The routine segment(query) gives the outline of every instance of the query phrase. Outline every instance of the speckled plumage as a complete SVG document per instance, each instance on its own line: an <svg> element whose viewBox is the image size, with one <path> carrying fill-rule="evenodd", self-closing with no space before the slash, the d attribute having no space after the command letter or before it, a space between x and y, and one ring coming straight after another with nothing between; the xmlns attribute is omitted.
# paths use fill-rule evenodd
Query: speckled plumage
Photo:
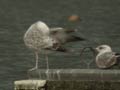
<svg viewBox="0 0 120 90"><path fill-rule="evenodd" d="M36 50L44 49L45 48L52 47L53 44L52 39L49 35L50 33L49 34L49 29L47 25L44 23L40 21L37 22L31 25L29 29L27 31L24 36L24 39L25 45L31 49Z"/></svg>
<svg viewBox="0 0 120 90"><path fill-rule="evenodd" d="M101 45L99 46L95 49L99 52L98 53L96 57L96 65L100 68L109 68L116 64L118 60L118 57L120 57L119 55L116 55L116 53L112 51L111 47L107 45Z"/></svg>

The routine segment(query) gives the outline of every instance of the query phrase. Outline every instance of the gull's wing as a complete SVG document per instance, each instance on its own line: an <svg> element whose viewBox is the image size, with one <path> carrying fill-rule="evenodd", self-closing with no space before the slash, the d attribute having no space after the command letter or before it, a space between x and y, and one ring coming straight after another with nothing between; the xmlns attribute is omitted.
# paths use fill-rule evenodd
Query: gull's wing
<svg viewBox="0 0 120 90"><path fill-rule="evenodd" d="M44 49L49 50L61 52L66 52L70 51L66 48L62 46L60 46L56 48L46 48Z"/></svg>
<svg viewBox="0 0 120 90"><path fill-rule="evenodd" d="M61 44L64 44L68 42L81 41L86 40L84 38L76 36L77 35L71 35L71 33L76 31L77 30L73 30L57 27L59 28L50 28L50 35L55 39Z"/></svg>
<svg viewBox="0 0 120 90"><path fill-rule="evenodd" d="M67 29L60 27L53 27L55 28L50 28L50 33L53 34L57 34L55 33L60 32L69 33L76 32L78 30L72 29Z"/></svg>
<svg viewBox="0 0 120 90"><path fill-rule="evenodd" d="M106 67L111 67L116 64L117 60L117 58L115 54L113 53L109 59L108 59L106 63Z"/></svg>
<svg viewBox="0 0 120 90"><path fill-rule="evenodd" d="M71 42L78 41L84 41L86 39L78 36L73 35L69 35L67 38L67 42Z"/></svg>
<svg viewBox="0 0 120 90"><path fill-rule="evenodd" d="M117 59L115 53L111 52L107 52L105 53L104 53L98 56L96 60L97 66L100 68L107 68L112 67L115 63L116 65Z"/></svg>
<svg viewBox="0 0 120 90"><path fill-rule="evenodd" d="M117 61L116 65L120 64L120 53L115 53L115 54Z"/></svg>

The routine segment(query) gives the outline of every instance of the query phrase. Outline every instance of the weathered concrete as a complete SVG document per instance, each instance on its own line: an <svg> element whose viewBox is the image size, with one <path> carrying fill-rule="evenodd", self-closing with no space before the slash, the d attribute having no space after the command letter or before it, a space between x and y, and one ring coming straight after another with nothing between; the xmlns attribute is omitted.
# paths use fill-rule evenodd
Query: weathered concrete
<svg viewBox="0 0 120 90"><path fill-rule="evenodd" d="M15 90L119 90L120 86L120 82L118 81L47 81L47 84L45 80L19 80L21 81L16 81L15 84Z"/></svg>
<svg viewBox="0 0 120 90"><path fill-rule="evenodd" d="M45 90L46 80L18 80L20 81L16 81L14 82L15 90Z"/></svg>
<svg viewBox="0 0 120 90"><path fill-rule="evenodd" d="M48 81L47 84L48 90L119 90L120 88L120 82L116 82L115 80L115 82L111 81L112 82L108 81L103 82L105 81Z"/></svg>
<svg viewBox="0 0 120 90"><path fill-rule="evenodd" d="M103 81L112 81L110 80L114 81L112 80L116 81L120 81L120 70L106 70L90 69L52 69L48 70L44 69L40 69L38 70L34 70L36 71L29 72L29 77L32 79L48 80L65 80L63 81L70 80L76 80L80 81L82 80L86 81L84 80L90 81L88 80L93 80L98 81L96 80Z"/></svg>
<svg viewBox="0 0 120 90"><path fill-rule="evenodd" d="M37 70L34 71L30 72L29 73L29 79L31 80L24 80L16 81L15 84L15 90L119 90L120 86L120 70L107 70L89 69L53 69L47 70L43 69L39 70L41 69Z"/></svg>

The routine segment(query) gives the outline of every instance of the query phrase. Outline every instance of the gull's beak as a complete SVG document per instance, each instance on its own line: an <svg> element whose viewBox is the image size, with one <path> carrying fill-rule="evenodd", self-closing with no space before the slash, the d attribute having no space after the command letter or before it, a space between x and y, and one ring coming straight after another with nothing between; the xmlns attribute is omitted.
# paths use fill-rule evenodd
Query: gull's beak
<svg viewBox="0 0 120 90"><path fill-rule="evenodd" d="M97 48L93 48L91 49L95 52L97 52Z"/></svg>
<svg viewBox="0 0 120 90"><path fill-rule="evenodd" d="M91 50L94 54L95 56L98 52L97 49L92 47L90 48Z"/></svg>
<svg viewBox="0 0 120 90"><path fill-rule="evenodd" d="M99 51L99 49L98 48L94 48L95 52L98 53Z"/></svg>

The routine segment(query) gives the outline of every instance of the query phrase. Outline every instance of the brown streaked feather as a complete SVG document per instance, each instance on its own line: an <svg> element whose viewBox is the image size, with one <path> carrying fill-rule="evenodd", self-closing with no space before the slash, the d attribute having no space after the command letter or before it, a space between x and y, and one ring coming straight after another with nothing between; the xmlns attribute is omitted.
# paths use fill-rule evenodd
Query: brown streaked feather
<svg viewBox="0 0 120 90"><path fill-rule="evenodd" d="M46 48L44 49L49 50L61 52L68 52L69 50L64 47L60 46L56 48Z"/></svg>
<svg viewBox="0 0 120 90"><path fill-rule="evenodd" d="M116 64L117 60L118 59L114 56L106 63L105 62L106 67L109 67L107 68L111 67Z"/></svg>
<svg viewBox="0 0 120 90"><path fill-rule="evenodd" d="M85 39L81 37L71 35L71 36L68 37L66 41L69 42L82 41L86 40Z"/></svg>

